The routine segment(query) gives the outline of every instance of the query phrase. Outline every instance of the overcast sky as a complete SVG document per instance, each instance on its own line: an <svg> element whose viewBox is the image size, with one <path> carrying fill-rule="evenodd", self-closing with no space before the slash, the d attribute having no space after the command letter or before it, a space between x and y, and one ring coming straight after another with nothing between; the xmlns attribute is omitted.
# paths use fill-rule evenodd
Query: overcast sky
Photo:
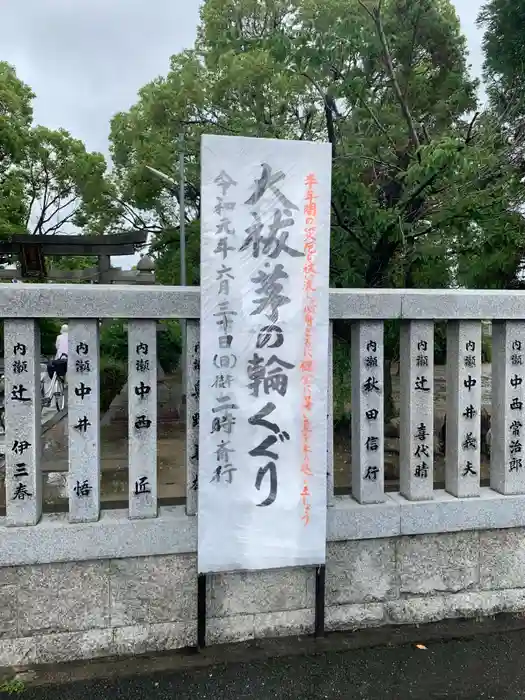
<svg viewBox="0 0 525 700"><path fill-rule="evenodd" d="M137 89L157 76L167 74L169 56L192 45L195 38L200 0L0 0L0 59L14 64L20 77L32 87L37 96L34 107L37 122L53 128L63 127L85 142L89 149L107 152L109 121L114 113L127 109L135 102ZM479 74L482 60L480 47L481 37L474 23L483 0L455 0L469 45L474 73Z"/></svg>

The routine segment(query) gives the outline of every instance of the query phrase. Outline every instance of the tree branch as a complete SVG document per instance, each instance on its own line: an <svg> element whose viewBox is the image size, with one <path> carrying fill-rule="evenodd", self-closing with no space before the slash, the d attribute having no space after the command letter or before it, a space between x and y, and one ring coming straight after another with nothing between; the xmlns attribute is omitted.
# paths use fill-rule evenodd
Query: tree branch
<svg viewBox="0 0 525 700"><path fill-rule="evenodd" d="M306 116L299 139L300 140L304 140L306 134L309 128L313 118L313 115L312 110L309 110Z"/></svg>
<svg viewBox="0 0 525 700"><path fill-rule="evenodd" d="M379 159L374 156L370 156L365 154L361 155L357 154L351 154L347 155L343 155L337 156L337 160L341 161L348 160L353 160L370 161L370 162L388 169L394 169L400 173L404 173L403 169L394 163L389 163L386 161Z"/></svg>
<svg viewBox="0 0 525 700"><path fill-rule="evenodd" d="M144 219L124 200L116 196L111 196L110 194L110 198L122 207L123 211L122 210L121 214L128 222L134 226L137 226L137 221L140 226L145 228L149 228L148 227ZM129 215L130 219L126 218Z"/></svg>
<svg viewBox="0 0 525 700"><path fill-rule="evenodd" d="M364 244L350 227L345 223L338 206L334 200L332 199L331 203L332 209L335 215L337 222L337 226L345 231L352 236L352 239L361 250L368 255L369 251Z"/></svg>
<svg viewBox="0 0 525 700"><path fill-rule="evenodd" d="M76 212L72 212L71 214L67 216L62 220L54 225L50 227L46 230L45 235L52 234L56 233L62 226L70 221L74 218Z"/></svg>
<svg viewBox="0 0 525 700"><path fill-rule="evenodd" d="M337 153L337 147L335 131L333 115L334 114L325 97L325 102L324 109L327 129L328 139L332 146L332 159L336 157Z"/></svg>
<svg viewBox="0 0 525 700"><path fill-rule="evenodd" d="M31 184L32 190L31 200L28 206L26 219L25 224L25 228L28 229L30 219L34 204L36 200L36 184L34 178L33 164L31 162L29 165L29 176Z"/></svg>
<svg viewBox="0 0 525 700"><path fill-rule="evenodd" d="M181 125L188 126L213 126L229 133L234 134L238 132L228 127L223 124L208 118L197 118L199 119L187 120L180 122Z"/></svg>
<svg viewBox="0 0 525 700"><path fill-rule="evenodd" d="M69 206L73 205L78 198L78 196L76 195L66 202L56 207L52 213L48 216L42 220L42 229L44 225L50 221L59 214L59 212L63 210Z"/></svg>
<svg viewBox="0 0 525 700"><path fill-rule="evenodd" d="M409 87L410 76L412 72L415 48L419 27L419 23L421 18L422 10L422 4L421 0L419 0L418 5L418 12L416 19L414 23L412 36L411 45L407 67L405 74L404 99L407 100Z"/></svg>
<svg viewBox="0 0 525 700"><path fill-rule="evenodd" d="M476 112L473 117L469 125L466 137L465 138L465 145L466 145L470 144L473 139L473 138L472 134L475 123L478 118L480 114L480 112Z"/></svg>
<svg viewBox="0 0 525 700"><path fill-rule="evenodd" d="M395 143L388 133L387 129L381 124L377 116L373 112L371 108L366 101L361 95L359 99L372 119L376 125L387 139L392 148L396 151L396 145Z"/></svg>
<svg viewBox="0 0 525 700"><path fill-rule="evenodd" d="M387 38L385 34L382 19L382 2L380 0L377 8L373 11L368 9L362 0L358 0L359 5L364 9L374 22L383 51L384 62L403 115L407 124L410 139L416 150L419 150L420 144L415 125L407 100L403 96L399 83L396 77Z"/></svg>
<svg viewBox="0 0 525 700"><path fill-rule="evenodd" d="M42 200L42 208L41 213L35 226L33 232L34 236L41 228L43 220L44 219L47 205L48 189L50 181L48 172L44 164L43 168L45 173L44 188L44 192Z"/></svg>
<svg viewBox="0 0 525 700"><path fill-rule="evenodd" d="M449 167L449 163L445 163L437 169L424 180L410 195L407 201L403 205L402 210L406 211L411 205L424 191L426 189L431 186L442 173ZM473 141L472 131L476 120L480 113L476 113L469 126L469 128L466 136L464 142L457 147L457 151L460 152L466 148Z"/></svg>
<svg viewBox="0 0 525 700"><path fill-rule="evenodd" d="M323 102L327 131L328 139L332 146L332 158L336 157L336 151L337 147L332 106L333 100L329 101L327 94L322 90L315 80L306 73L302 72L301 75L307 79L314 87L320 96Z"/></svg>

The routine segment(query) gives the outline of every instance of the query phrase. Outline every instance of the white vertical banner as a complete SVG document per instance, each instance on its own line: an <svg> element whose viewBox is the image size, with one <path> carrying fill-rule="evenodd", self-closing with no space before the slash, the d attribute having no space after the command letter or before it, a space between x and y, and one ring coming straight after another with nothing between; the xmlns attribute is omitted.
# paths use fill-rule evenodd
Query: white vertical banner
<svg viewBox="0 0 525 700"><path fill-rule="evenodd" d="M201 146L201 312L198 537L198 572L265 569L324 563L326 546L326 502L328 386L330 195L331 191L331 148L330 144L227 136L203 136Z"/></svg>

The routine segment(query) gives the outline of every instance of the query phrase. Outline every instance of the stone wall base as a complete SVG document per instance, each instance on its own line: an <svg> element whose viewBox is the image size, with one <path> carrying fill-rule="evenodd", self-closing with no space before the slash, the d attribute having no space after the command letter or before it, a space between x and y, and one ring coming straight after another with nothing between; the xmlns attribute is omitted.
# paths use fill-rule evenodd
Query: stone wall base
<svg viewBox="0 0 525 700"><path fill-rule="evenodd" d="M0 666L21 666L173 650L197 645L197 578L195 554L176 555L0 568ZM326 631L348 631L391 625L418 624L463 618L478 618L504 613L525 614L525 529L513 529L412 536L362 541L332 542L328 544L326 586ZM313 568L224 574L209 577L207 595L207 645L259 639L313 634L314 625L315 581Z"/></svg>

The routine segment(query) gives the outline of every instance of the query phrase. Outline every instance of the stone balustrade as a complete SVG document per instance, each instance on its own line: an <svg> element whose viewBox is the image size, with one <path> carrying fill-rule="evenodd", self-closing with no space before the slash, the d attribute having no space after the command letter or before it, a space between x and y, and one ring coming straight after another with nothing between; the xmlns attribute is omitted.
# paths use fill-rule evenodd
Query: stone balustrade
<svg viewBox="0 0 525 700"><path fill-rule="evenodd" d="M0 311L5 323L6 471L6 516L0 519L0 566L181 553L196 551L196 517L198 496L199 344L199 288L98 285L35 285L0 286ZM328 446L328 539L334 541L380 538L404 535L525 526L524 389L525 323L521 319L525 293L463 290L345 290L330 292L330 318L352 322L352 496L334 496L332 429ZM129 375L129 511L100 511L99 320L119 318L128 321ZM42 515L38 318L60 318L69 322L68 410L69 449L68 514ZM187 492L186 507L157 507L157 388L156 321L175 318L186 319L186 456ZM384 492L384 426L383 325L389 319L401 320L400 493ZM445 491L433 486L433 392L434 322L447 320L447 435ZM492 321L493 359L490 488L480 487L481 333L483 321ZM333 391L330 365L328 391Z"/></svg>

